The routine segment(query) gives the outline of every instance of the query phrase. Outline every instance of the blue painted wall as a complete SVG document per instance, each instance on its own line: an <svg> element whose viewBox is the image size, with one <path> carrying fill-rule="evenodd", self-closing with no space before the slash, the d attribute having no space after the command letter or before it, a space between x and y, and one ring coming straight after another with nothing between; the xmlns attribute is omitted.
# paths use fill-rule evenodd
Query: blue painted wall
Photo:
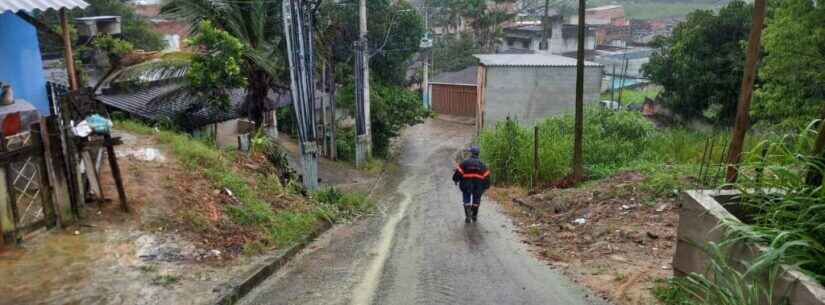
<svg viewBox="0 0 825 305"><path fill-rule="evenodd" d="M0 13L0 81L10 83L13 89L15 98L24 99L34 105L44 115L48 115L48 101L45 85L46 81L44 73L39 44L35 27L10 11Z"/></svg>

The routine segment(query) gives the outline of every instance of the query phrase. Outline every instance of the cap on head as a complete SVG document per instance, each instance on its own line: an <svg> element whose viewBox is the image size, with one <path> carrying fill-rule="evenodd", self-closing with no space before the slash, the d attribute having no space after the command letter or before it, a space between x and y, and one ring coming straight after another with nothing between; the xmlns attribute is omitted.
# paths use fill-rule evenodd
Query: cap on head
<svg viewBox="0 0 825 305"><path fill-rule="evenodd" d="M480 155L480 149L478 146L474 145L471 145L466 151L471 153L474 156L476 156Z"/></svg>

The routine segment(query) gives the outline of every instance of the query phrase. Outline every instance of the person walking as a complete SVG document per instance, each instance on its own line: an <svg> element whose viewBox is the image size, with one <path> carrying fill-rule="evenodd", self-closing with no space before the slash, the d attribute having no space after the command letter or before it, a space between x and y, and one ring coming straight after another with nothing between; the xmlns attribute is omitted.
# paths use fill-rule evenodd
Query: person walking
<svg viewBox="0 0 825 305"><path fill-rule="evenodd" d="M463 205L465 213L465 223L476 222L482 195L490 186L490 172L485 165L480 159L480 148L474 145L465 150L470 153L470 157L462 161L455 169L452 179L455 184L458 185L463 197Z"/></svg>

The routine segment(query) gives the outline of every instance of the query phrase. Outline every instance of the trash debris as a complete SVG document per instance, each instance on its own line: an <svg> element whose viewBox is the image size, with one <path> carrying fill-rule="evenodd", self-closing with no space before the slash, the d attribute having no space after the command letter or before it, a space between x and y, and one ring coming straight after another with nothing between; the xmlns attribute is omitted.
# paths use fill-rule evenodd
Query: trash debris
<svg viewBox="0 0 825 305"><path fill-rule="evenodd" d="M113 125L112 121L103 117L97 114L90 115L84 120L93 131L98 134L109 134Z"/></svg>
<svg viewBox="0 0 825 305"><path fill-rule="evenodd" d="M84 137L84 138L88 136L92 133L92 129L85 120L83 120L73 127L72 126L72 131L76 136L80 137Z"/></svg>
<svg viewBox="0 0 825 305"><path fill-rule="evenodd" d="M573 223L578 225L582 225L586 224L587 220L584 218L578 218L574 220Z"/></svg>

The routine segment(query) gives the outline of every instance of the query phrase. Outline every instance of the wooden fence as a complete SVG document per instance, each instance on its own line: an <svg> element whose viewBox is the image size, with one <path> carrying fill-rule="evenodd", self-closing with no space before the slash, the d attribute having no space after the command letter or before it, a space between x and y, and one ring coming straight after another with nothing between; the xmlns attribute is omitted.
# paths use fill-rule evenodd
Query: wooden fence
<svg viewBox="0 0 825 305"><path fill-rule="evenodd" d="M104 152L108 156L108 162L115 181L122 210L129 212L125 192L113 146L120 144L120 139L106 134L81 138L71 135L69 122L78 120L91 113L99 113L94 101L82 92L69 92L62 87L50 85L48 89L50 100L50 116L39 119L11 136L0 133L0 246L17 243L28 233L41 228L63 227L79 219L82 215L84 206L87 200L105 201L98 173L100 164L93 161L91 155L96 152L100 158Z"/></svg>
<svg viewBox="0 0 825 305"><path fill-rule="evenodd" d="M432 106L433 111L437 113L460 116L475 117L477 106L477 87L473 85L439 84L431 84Z"/></svg>

